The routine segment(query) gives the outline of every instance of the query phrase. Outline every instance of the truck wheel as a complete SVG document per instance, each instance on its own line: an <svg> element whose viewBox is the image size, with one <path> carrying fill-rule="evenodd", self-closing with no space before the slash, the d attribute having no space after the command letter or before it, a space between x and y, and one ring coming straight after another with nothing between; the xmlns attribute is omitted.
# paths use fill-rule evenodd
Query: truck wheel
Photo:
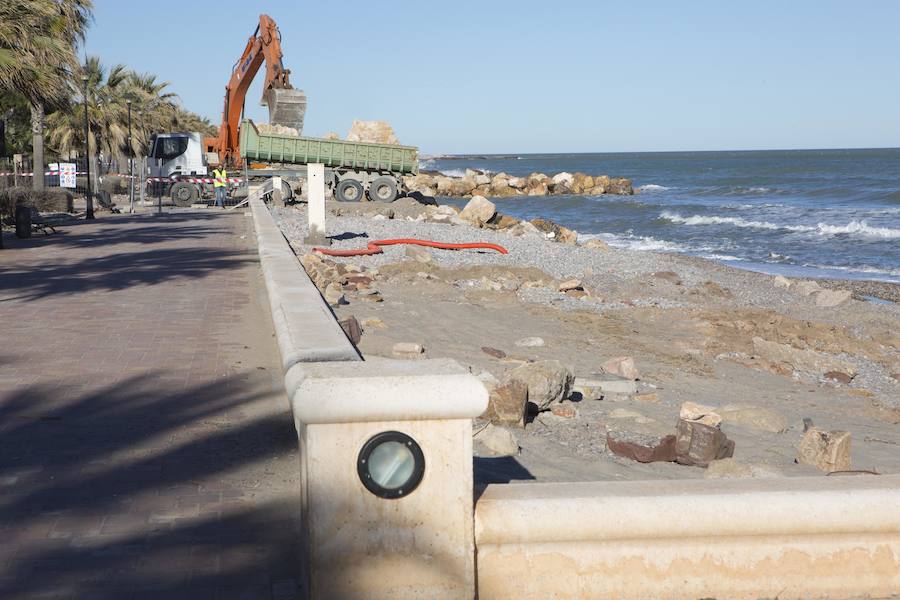
<svg viewBox="0 0 900 600"><path fill-rule="evenodd" d="M381 176L372 181L369 188L369 198L373 201L388 203L393 202L398 196L398 186L396 180L391 177L385 176Z"/></svg>
<svg viewBox="0 0 900 600"><path fill-rule="evenodd" d="M335 190L335 196L338 201L345 202L357 202L362 200L364 193L364 191L361 183L352 179L345 179L339 182Z"/></svg>
<svg viewBox="0 0 900 600"><path fill-rule="evenodd" d="M183 207L189 207L198 199L199 195L197 188L192 184L184 182L175 182L170 189L170 194L173 202L176 206Z"/></svg>

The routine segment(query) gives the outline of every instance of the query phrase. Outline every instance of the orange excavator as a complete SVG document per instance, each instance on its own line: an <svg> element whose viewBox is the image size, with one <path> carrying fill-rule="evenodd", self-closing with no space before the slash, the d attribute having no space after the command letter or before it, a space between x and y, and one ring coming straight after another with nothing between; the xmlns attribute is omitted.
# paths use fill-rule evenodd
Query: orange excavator
<svg viewBox="0 0 900 600"><path fill-rule="evenodd" d="M225 98L222 121L218 136L205 138L204 145L207 153L217 153L219 163L232 168L240 167L242 162L239 149L239 129L247 92L262 63L266 62L266 74L261 105L269 108L269 124L286 126L297 130L299 135L302 131L307 101L305 93L301 90L294 89L289 80L290 70L284 68L282 61L281 34L274 20L263 13L259 19L259 25L249 39L241 57L233 67L230 79L225 89Z"/></svg>

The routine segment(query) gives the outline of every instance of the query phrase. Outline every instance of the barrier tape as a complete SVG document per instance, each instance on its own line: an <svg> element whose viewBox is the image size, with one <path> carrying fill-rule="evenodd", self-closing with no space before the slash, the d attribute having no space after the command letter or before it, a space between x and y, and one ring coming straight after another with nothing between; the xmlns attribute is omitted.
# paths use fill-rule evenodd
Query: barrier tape
<svg viewBox="0 0 900 600"><path fill-rule="evenodd" d="M12 176L16 175L26 177L30 176L34 176L33 172L24 173L6 172L0 172L0 176ZM60 171L48 171L44 173L45 176L50 175L56 176L60 174ZM75 175L81 175L86 174L86 172L76 172Z"/></svg>
<svg viewBox="0 0 900 600"><path fill-rule="evenodd" d="M213 183L217 180L214 178L198 178L192 177L172 178L148 177L146 181L169 181L173 182L177 181L195 183ZM244 179L240 178L229 177L224 179L225 182L230 183L243 183Z"/></svg>

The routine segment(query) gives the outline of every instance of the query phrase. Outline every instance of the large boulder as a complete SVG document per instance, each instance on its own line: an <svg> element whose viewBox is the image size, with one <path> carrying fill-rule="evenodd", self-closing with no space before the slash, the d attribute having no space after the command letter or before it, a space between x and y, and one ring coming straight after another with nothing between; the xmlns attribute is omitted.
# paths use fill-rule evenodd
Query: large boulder
<svg viewBox="0 0 900 600"><path fill-rule="evenodd" d="M465 221L477 227L482 227L494 217L496 213L496 206L484 197L477 194L469 201L458 216Z"/></svg>
<svg viewBox="0 0 900 600"><path fill-rule="evenodd" d="M712 461L733 457L735 445L717 426L711 426L698 421L690 421L681 418L676 426L675 461L683 465L707 467Z"/></svg>
<svg viewBox="0 0 900 600"><path fill-rule="evenodd" d="M560 402L569 396L574 380L574 376L571 370L556 360L544 360L519 366L508 373L506 380L523 382L527 386L529 402L535 405L539 411L548 410L551 404Z"/></svg>
<svg viewBox="0 0 900 600"><path fill-rule="evenodd" d="M607 446L611 452L619 456L644 463L655 462L671 462L675 460L675 437L671 428L633 411L620 410L611 412L605 425Z"/></svg>
<svg viewBox="0 0 900 600"><path fill-rule="evenodd" d="M624 178L610 178L609 183L603 187L605 187L605 193L621 195L633 195L634 192L631 180Z"/></svg>
<svg viewBox="0 0 900 600"><path fill-rule="evenodd" d="M785 416L773 410L764 407L747 405L730 404L720 407L717 411L725 423L739 425L772 433L781 433L787 430L789 424Z"/></svg>
<svg viewBox="0 0 900 600"><path fill-rule="evenodd" d="M391 126L386 121L370 121L354 120L347 137L347 141L392 144L398 145L400 143L395 135Z"/></svg>
<svg viewBox="0 0 900 600"><path fill-rule="evenodd" d="M564 227L547 219L537 218L530 221L534 226L552 240L573 245L577 243L577 232Z"/></svg>
<svg viewBox="0 0 900 600"><path fill-rule="evenodd" d="M635 380L640 379L640 374L636 366L633 358L629 356L621 356L607 360L599 366L604 372L613 374L631 380Z"/></svg>
<svg viewBox="0 0 900 600"><path fill-rule="evenodd" d="M482 417L496 424L509 426L524 427L528 395L528 387L525 382L514 379L505 379L504 381L494 386L490 391L488 407Z"/></svg>
<svg viewBox="0 0 900 600"><path fill-rule="evenodd" d="M811 427L805 433L799 444L797 462L815 467L827 473L839 471L847 471L851 469L850 451L851 447L851 434L846 431L825 431L816 427Z"/></svg>

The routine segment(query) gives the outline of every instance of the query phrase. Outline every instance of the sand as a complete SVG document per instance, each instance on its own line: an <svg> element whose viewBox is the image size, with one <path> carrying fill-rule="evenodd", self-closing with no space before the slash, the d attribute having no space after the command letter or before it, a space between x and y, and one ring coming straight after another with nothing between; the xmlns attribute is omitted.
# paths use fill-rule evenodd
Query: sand
<svg viewBox="0 0 900 600"><path fill-rule="evenodd" d="M675 426L681 402L690 400L714 406L762 407L786 419L787 431L775 433L726 420L721 429L736 442L735 460L766 465L785 476L824 474L794 461L806 417L822 428L851 431L853 468L881 473L900 473L900 304L858 300L865 297L898 298L898 286L836 281L819 282L822 287L853 291L853 298L835 307L818 306L812 296L798 294L796 281L787 289L776 287L775 278L681 255L627 250L596 250L558 243L539 236L513 237L507 232L418 220L430 210L404 199L389 211L378 205L330 205L331 211L356 214L327 217L335 248L364 247L369 239L415 237L445 241L488 241L506 246L511 254L430 250L428 263L407 257L404 247L387 248L383 255L338 260L367 269L378 269L375 287L385 301L373 302L351 290L345 294L349 302L334 309L339 319L351 315L366 324L359 347L365 357L390 357L395 342L415 342L425 346L424 357L450 357L469 367L477 376L499 378L522 361L556 359L569 366L577 377L590 376L608 357L633 356L640 372L639 393L656 393L656 403L628 397L574 402L574 419L541 412L523 429L513 429L522 449L517 456L498 457L476 442L476 478L481 482L519 480L558 481L703 477L707 470L670 463L641 464L612 454L606 447L604 426L620 408ZM848 385L833 381L808 364L787 372L784 365L758 354L754 338L836 362L856 375ZM305 206L272 209L287 237L300 255L309 250L300 243L305 235ZM558 281L571 277L580 278L589 295L579 299L557 291ZM541 337L543 346L516 345L525 337ZM500 360L481 350L483 346L500 350L508 356Z"/></svg>

